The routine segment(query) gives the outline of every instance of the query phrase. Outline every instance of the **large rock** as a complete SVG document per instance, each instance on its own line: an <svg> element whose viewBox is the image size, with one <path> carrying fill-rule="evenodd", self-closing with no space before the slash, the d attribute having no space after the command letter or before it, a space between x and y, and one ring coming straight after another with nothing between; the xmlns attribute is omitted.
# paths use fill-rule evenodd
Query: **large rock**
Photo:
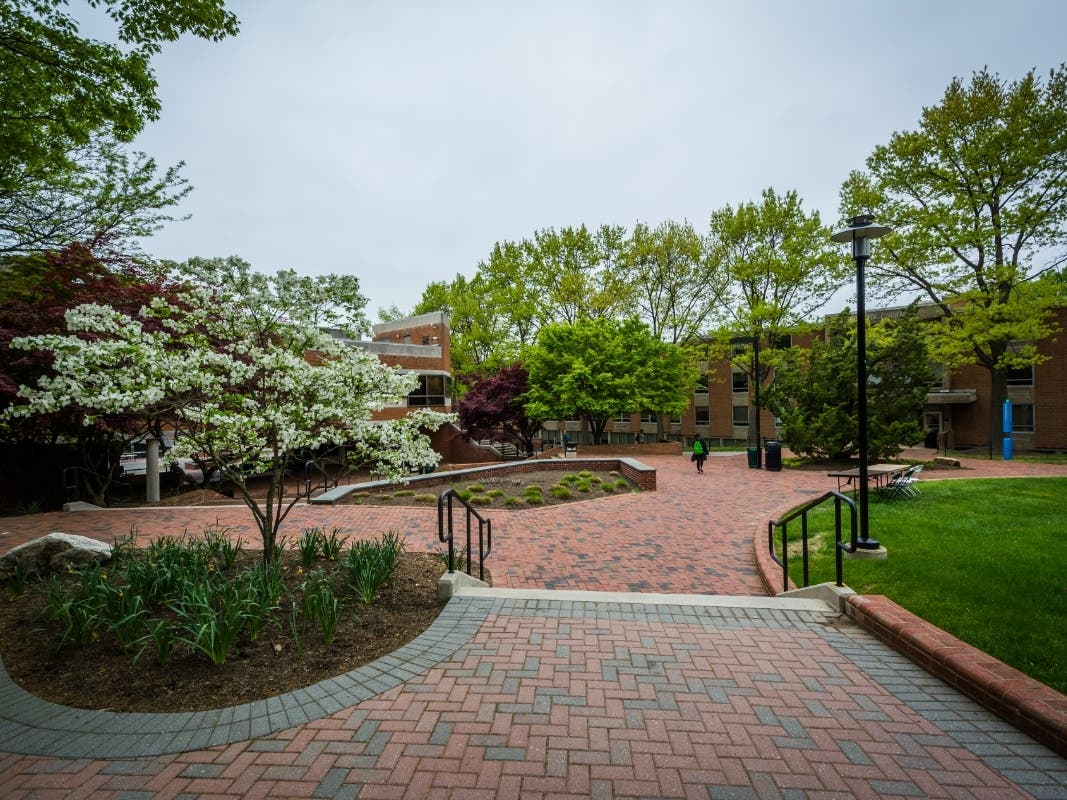
<svg viewBox="0 0 1067 800"><path fill-rule="evenodd" d="M0 559L0 580L6 580L13 574L16 564L21 562L26 573L36 573L42 576L57 572L65 572L71 567L78 568L94 562L105 562L111 559L112 549L109 544L87 537L59 532L54 532L13 548Z"/></svg>

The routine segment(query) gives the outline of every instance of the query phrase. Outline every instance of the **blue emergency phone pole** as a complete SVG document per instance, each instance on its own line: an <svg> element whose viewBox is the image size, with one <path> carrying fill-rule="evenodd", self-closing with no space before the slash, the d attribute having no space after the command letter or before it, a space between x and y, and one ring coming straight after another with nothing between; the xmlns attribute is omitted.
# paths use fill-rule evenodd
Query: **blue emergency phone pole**
<svg viewBox="0 0 1067 800"><path fill-rule="evenodd" d="M1002 454L1004 460L1011 460L1013 457L1013 446L1012 431L1013 427L1012 418L1012 407L1010 399L1004 401L1002 417L1003 423L1003 433L1004 433Z"/></svg>

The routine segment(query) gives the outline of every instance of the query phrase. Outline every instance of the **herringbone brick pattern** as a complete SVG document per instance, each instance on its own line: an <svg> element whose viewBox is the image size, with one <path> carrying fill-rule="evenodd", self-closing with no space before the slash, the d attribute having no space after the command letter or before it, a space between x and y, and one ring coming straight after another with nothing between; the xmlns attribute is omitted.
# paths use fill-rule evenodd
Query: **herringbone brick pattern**
<svg viewBox="0 0 1067 800"><path fill-rule="evenodd" d="M847 663L819 630L827 620L708 621L681 624L640 617L626 620L520 613L489 614L479 633L452 658L403 685L336 715L263 739L169 757L109 762L6 758L0 765L0 796L14 800L34 798L321 798L588 798L887 798L1016 798L1028 794L937 725L936 715L923 715Z"/></svg>
<svg viewBox="0 0 1067 800"><path fill-rule="evenodd" d="M482 621L449 657L389 690L334 714L287 730L217 747L150 757L58 758L0 753L0 800L235 800L239 798L664 798L812 800L831 798L1067 798L1067 762L950 689L849 622L823 612L544 600L456 598ZM748 471L744 458L711 458L702 476L680 458L648 458L659 470L659 491L494 518L494 554L489 563L497 586L762 595L752 558L753 534L765 520L834 485L823 473ZM0 550L55 528L110 539L136 526L141 537L175 534L216 522L253 537L245 509L214 509L91 512L0 520ZM397 527L414 550L434 549L436 534L433 510L345 508L296 508L288 524L294 532L311 525L338 525L359 536ZM1067 470L977 461L961 478L998 474L1067 474Z"/></svg>

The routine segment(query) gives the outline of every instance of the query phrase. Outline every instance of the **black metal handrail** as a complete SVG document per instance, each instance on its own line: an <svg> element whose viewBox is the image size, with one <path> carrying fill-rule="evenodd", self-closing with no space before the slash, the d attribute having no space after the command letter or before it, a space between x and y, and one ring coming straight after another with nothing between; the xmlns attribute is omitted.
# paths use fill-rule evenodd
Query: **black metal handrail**
<svg viewBox="0 0 1067 800"><path fill-rule="evenodd" d="M842 552L856 552L858 539L858 532L855 502L852 498L837 491L831 491L794 510L781 520L773 520L768 523L768 545L771 558L783 568L783 591L789 591L788 524L799 517L801 521L802 563L803 587L809 586L808 525L808 513L832 498L835 504L835 577L837 586L843 586L843 575ZM841 519L841 508L843 502L850 510L850 538L848 543L842 542ZM781 528L781 559L775 552L775 528Z"/></svg>
<svg viewBox="0 0 1067 800"><path fill-rule="evenodd" d="M63 468L62 472L63 490L65 502L76 502L80 500L81 494L81 478L83 474L95 477L104 482L105 486L104 496L107 501L127 502L132 498L132 490L128 480L102 474L79 465L71 465ZM127 491L120 495L116 494L116 488L122 488Z"/></svg>
<svg viewBox="0 0 1067 800"><path fill-rule="evenodd" d="M312 491L321 488L325 490L338 487L338 478L335 476L331 477L315 460L309 460L305 462L304 471L305 490L303 495L310 501ZM313 472L317 472L322 475L322 481L312 486L313 480Z"/></svg>
<svg viewBox="0 0 1067 800"><path fill-rule="evenodd" d="M484 560L491 554L492 540L492 531L491 520L483 517L464 499L452 487L439 494L438 503L438 522L439 540L448 545L448 573L454 573L455 555L453 513L453 499L457 500L466 509L466 574L471 575L472 547L472 517L478 520L478 542L479 580L484 581ZM446 529L446 506L447 508L447 532Z"/></svg>

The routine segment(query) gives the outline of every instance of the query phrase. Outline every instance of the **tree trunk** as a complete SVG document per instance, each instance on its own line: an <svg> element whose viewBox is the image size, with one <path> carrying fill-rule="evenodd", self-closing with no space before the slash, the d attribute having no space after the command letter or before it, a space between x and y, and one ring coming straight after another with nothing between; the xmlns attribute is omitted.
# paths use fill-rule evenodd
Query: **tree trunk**
<svg viewBox="0 0 1067 800"><path fill-rule="evenodd" d="M990 369L991 383L989 418L989 433L992 452L1001 452L1003 438L1007 435L1003 431L1003 403L1008 398L1007 385L1007 374L1005 369Z"/></svg>

